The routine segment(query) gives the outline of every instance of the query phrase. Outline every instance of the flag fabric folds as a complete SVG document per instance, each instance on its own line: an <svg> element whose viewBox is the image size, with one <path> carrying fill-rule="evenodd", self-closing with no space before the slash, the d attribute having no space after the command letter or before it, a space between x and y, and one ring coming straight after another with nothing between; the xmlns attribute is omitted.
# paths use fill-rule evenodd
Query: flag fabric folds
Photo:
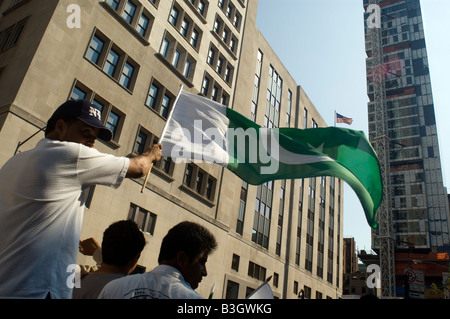
<svg viewBox="0 0 450 319"><path fill-rule="evenodd" d="M273 291L272 290L269 284L269 282L272 276L270 276L266 281L249 295L246 299L274 299Z"/></svg>
<svg viewBox="0 0 450 319"><path fill-rule="evenodd" d="M169 117L160 140L163 156L170 157L176 162L185 161L204 161L224 166L249 184L258 185L271 180L307 178L321 176L333 176L343 180L350 185L357 195L365 212L368 224L373 228L377 227L376 212L381 202L382 194L381 176L377 156L363 132L335 127L303 129L291 128L264 128L231 109L204 97L181 91Z"/></svg>
<svg viewBox="0 0 450 319"><path fill-rule="evenodd" d="M338 113L336 113L336 122L338 123L342 123L346 124L351 125L353 121L353 119L351 118L346 117Z"/></svg>

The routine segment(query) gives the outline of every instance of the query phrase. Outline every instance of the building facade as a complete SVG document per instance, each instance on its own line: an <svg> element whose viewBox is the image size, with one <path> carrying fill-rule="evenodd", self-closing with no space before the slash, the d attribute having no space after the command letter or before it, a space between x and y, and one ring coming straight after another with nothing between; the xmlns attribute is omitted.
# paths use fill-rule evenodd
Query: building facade
<svg viewBox="0 0 450 319"><path fill-rule="evenodd" d="M392 217L397 249L419 249L431 251L448 251L450 247L449 226L449 211L446 190L443 184L434 106L433 101L422 17L419 0L382 0L379 4L381 15L382 44L385 79L386 130L386 135L390 139L389 152L389 168ZM371 76L371 66L372 46L369 25L365 24L368 80L367 84L369 100L368 106L369 126L369 138L371 142L375 137L376 127L373 78ZM370 0L364 0L365 22L373 12L366 11ZM376 232L373 232L372 243L374 250L379 246Z"/></svg>
<svg viewBox="0 0 450 319"><path fill-rule="evenodd" d="M71 98L87 99L100 106L105 124L114 132L113 141L106 143L97 141L96 149L119 156L133 156L158 139L181 86L187 91L208 97L232 108L263 126L309 128L326 124L300 85L295 82L256 26L258 0L113 0L99 1L45 0L5 0L0 2L0 165L17 153L32 148L43 136L42 129L57 106ZM172 226L184 220L196 221L213 231L219 247L210 256L207 264L208 274L196 291L207 298L214 283L216 288L214 298L244 298L272 275L270 283L276 298L296 298L301 290L310 298L338 298L342 293L342 272L343 182L332 177L272 181L259 186L248 185L220 165L201 163L176 164L168 157L154 165L144 191L140 192L144 179L126 179L118 190L98 186L92 188L85 212L81 239L92 237L101 242L103 231L113 222L124 219L134 219L144 232L147 243L138 264L147 270L155 268L162 238ZM79 254L79 265L96 266L92 257Z"/></svg>

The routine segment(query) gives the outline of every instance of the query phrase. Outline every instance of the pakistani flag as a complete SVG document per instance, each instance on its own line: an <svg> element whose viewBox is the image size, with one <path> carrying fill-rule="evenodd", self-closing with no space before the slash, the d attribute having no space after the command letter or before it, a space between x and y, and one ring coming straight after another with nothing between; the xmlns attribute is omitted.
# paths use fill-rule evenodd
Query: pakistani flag
<svg viewBox="0 0 450 319"><path fill-rule="evenodd" d="M163 156L170 157L176 162L188 161L217 163L224 166L249 184L258 185L271 180L306 178L320 176L333 176L343 180L349 184L358 196L365 212L370 227L377 227L376 213L382 197L382 184L377 156L363 132L335 127L306 129L286 128L264 128L229 108L204 97L181 91L179 95L161 136L162 151Z"/></svg>

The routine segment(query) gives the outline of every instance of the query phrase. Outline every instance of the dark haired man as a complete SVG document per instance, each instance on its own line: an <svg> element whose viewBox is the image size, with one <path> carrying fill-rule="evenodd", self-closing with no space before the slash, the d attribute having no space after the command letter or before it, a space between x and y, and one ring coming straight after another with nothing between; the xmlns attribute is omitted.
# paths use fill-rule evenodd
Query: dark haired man
<svg viewBox="0 0 450 319"><path fill-rule="evenodd" d="M79 288L74 288L73 299L96 299L103 288L107 283L115 279L128 275L134 271L141 253L146 243L144 236L135 222L130 220L122 220L112 224L106 229L104 233L101 247L102 263L98 270L83 277Z"/></svg>
<svg viewBox="0 0 450 319"><path fill-rule="evenodd" d="M72 288L67 283L69 266L76 264L76 260L84 209L84 203L89 187L93 185L104 185L118 188L125 177L139 177L147 174L153 162L161 159L161 144L145 149L144 153L134 158L119 157L99 152L92 147L98 137L108 142L112 137L112 132L102 124L100 110L93 104L85 100L69 100L58 107L48 122L45 138L39 141L35 148L18 154L8 160L0 170L0 233L3 237L0 241L0 298L71 298Z"/></svg>
<svg viewBox="0 0 450 319"><path fill-rule="evenodd" d="M203 277L207 275L206 264L209 254L216 248L217 243L213 235L204 227L196 223L186 221L174 226L163 239L158 259L159 265L149 272L129 276L114 280L108 283L98 297L104 299L203 299L195 290Z"/></svg>

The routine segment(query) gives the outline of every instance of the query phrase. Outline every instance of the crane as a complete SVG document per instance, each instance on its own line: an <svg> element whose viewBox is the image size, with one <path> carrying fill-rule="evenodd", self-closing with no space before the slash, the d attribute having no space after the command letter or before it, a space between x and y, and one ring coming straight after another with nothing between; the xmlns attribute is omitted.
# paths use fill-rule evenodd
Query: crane
<svg viewBox="0 0 450 319"><path fill-rule="evenodd" d="M395 254L394 247L395 241L393 227L390 190L390 141L387 130L386 94L385 83L385 69L383 65L383 52L381 26L375 27L370 28L370 36L372 52L371 63L370 67L374 92L374 97L373 101L375 113L375 135L371 142L378 156L383 185L383 198L377 213L378 217L378 232L377 236L379 244L379 253L381 277L381 284L382 296L387 297L395 297ZM374 5L380 8L380 0L369 0L370 5Z"/></svg>

